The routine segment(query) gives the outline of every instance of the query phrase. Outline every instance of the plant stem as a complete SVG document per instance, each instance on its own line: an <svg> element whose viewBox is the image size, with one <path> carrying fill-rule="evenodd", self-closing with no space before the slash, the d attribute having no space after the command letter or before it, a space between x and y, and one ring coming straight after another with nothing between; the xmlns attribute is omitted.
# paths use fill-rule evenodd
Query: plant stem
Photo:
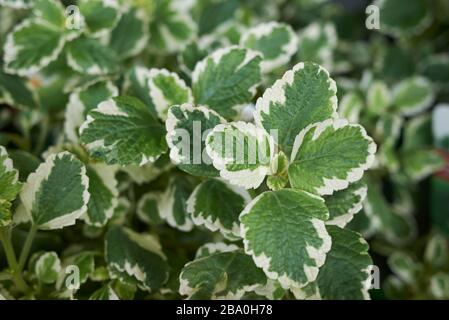
<svg viewBox="0 0 449 320"><path fill-rule="evenodd" d="M2 243L5 253L8 264L12 272L13 281L19 290L25 293L29 289L23 278L19 269L19 266L12 246L9 229L4 228L0 228L0 242Z"/></svg>
<svg viewBox="0 0 449 320"><path fill-rule="evenodd" d="M32 224L23 247L19 258L19 271L22 271L25 264L31 248L31 246L37 231L37 226L34 224Z"/></svg>
<svg viewBox="0 0 449 320"><path fill-rule="evenodd" d="M47 115L44 115L42 119L41 125L39 133L36 144L34 149L34 153L36 154L40 154L44 148L48 132L49 126L49 119Z"/></svg>

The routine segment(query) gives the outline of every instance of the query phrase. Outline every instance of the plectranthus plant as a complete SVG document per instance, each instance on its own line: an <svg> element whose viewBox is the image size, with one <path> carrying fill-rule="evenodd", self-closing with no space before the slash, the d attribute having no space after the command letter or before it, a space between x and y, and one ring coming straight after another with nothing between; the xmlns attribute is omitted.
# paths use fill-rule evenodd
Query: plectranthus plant
<svg viewBox="0 0 449 320"><path fill-rule="evenodd" d="M442 167L443 162L427 135L431 122L426 113L436 101L445 100L448 58L438 47L426 46L413 58L424 57L415 71L406 58L416 39L435 23L437 31L442 23L421 0L409 1L413 19L394 16L396 2L387 0L376 2L381 11L381 32L367 43L351 24L359 20L350 18L338 3L319 0L274 1L202 0L72 0L0 0L0 299L287 299L369 299L379 280L372 254L388 256L389 277L381 286L387 298L445 298L448 291L447 265L438 262L447 245L438 233L422 238L429 242L425 250L414 246L416 227L412 197L424 179ZM398 39L399 46L391 45L386 39Z"/></svg>

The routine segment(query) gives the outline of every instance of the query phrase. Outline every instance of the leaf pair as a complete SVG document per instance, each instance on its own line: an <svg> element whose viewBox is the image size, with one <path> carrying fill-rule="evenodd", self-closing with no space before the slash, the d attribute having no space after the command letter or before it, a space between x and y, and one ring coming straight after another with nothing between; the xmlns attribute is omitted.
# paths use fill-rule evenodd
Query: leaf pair
<svg viewBox="0 0 449 320"><path fill-rule="evenodd" d="M277 152L275 145L285 153L291 154L288 169L288 178L292 187L321 195L329 195L338 190L345 189L350 183L361 179L364 170L368 169L374 159L376 147L372 140L361 126L350 124L345 120L337 119L337 103L335 83L323 68L313 63L300 63L290 70L257 100L255 118L256 126L239 122L217 125L207 138L207 153L212 159L214 167L220 171L220 175L234 184L248 188L256 188L262 183L265 177L276 173L277 164L273 162Z"/></svg>

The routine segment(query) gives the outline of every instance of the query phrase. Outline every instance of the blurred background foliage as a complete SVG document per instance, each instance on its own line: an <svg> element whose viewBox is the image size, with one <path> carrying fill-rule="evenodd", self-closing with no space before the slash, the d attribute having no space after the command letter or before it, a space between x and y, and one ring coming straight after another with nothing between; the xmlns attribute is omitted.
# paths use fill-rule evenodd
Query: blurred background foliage
<svg viewBox="0 0 449 320"><path fill-rule="evenodd" d="M363 211L356 215L349 227L362 233L369 241L374 262L381 270L381 289L370 291L373 299L449 299L449 120L448 116L449 100L449 0L384 0L373 3L379 7L380 29L368 29L365 24L367 17L366 9L372 1L358 0L327 1L323 0L187 0L182 2L183 11L171 11L171 0L120 0L128 5L144 12L146 30L129 31L132 26L121 20L112 32L112 40L105 40L106 47L115 52L116 71L102 75L83 74L70 68L64 55L31 76L23 77L0 72L0 144L7 147L23 179L38 166L42 152L50 146L58 143L63 135L64 114L72 89L103 79L111 79L120 86L131 67L137 64L149 67L166 68L179 74L188 84L194 65L216 48L239 43L241 31L262 22L279 21L290 24L300 38L298 51L288 64L265 74L264 87L268 87L294 64L300 61L314 61L326 67L337 82L340 112L352 121L361 123L375 140L379 148L376 165L365 177L369 188ZM63 231L38 234L33 250L65 250L64 255L87 248L98 249L97 238L103 231L86 225L78 225ZM167 172L139 184L122 171L119 176L121 194L126 195L130 202L124 201L118 216L124 215L137 230L145 230L146 226L133 215L137 200L144 192L166 188ZM212 236L200 231L185 233L159 226L162 242L181 267L189 260L197 247ZM29 14L29 10L0 6L0 50L2 55L7 33ZM143 37L139 32L149 34L145 45L137 51L126 52L128 38ZM22 246L26 233L18 227L13 235L16 246ZM170 43L160 29L165 24L175 37ZM124 295L135 295L129 288L115 288ZM77 1L62 1L67 7ZM101 262L96 274L101 279ZM184 249L180 250L178 243L183 243ZM181 14L180 20L175 19L176 14ZM0 254L0 265L4 264Z"/></svg>

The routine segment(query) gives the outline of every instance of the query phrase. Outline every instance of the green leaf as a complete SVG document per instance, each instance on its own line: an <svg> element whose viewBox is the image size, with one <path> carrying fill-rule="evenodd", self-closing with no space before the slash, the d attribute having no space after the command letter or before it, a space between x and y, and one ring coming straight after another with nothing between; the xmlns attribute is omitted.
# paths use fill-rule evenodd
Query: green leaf
<svg viewBox="0 0 449 320"><path fill-rule="evenodd" d="M432 132L434 127L436 129L437 125L432 120L431 114L424 114L419 116L411 118L405 123L404 127L404 131L403 144L400 149L407 150L416 149L431 146L434 139ZM439 121L443 122L446 120L444 117ZM439 116L436 113L434 116L435 117ZM435 140L439 139L435 136Z"/></svg>
<svg viewBox="0 0 449 320"><path fill-rule="evenodd" d="M431 106L434 100L435 96L431 83L425 78L417 76L403 80L394 87L393 92L393 101L395 109L406 116L412 116L422 112Z"/></svg>
<svg viewBox="0 0 449 320"><path fill-rule="evenodd" d="M208 229L212 231L220 231L226 237L232 240L240 238L240 229L239 216L241 212L252 199L245 189L235 187L220 180L216 179L208 179L196 187L187 201L187 209L191 216L192 220L195 225L203 225Z"/></svg>
<svg viewBox="0 0 449 320"><path fill-rule="evenodd" d="M88 191L89 180L86 174L86 169L84 165L70 153L66 152L50 155L45 162L40 165L34 173L30 174L24 187L20 195L22 202L26 209L27 213L31 216L33 223L43 230L52 229L58 229L67 226L73 225L80 216L86 212L90 195Z"/></svg>
<svg viewBox="0 0 449 320"><path fill-rule="evenodd" d="M189 212L187 210L187 201L193 189L191 182L186 178L182 176L176 177L176 176L170 179L168 187L162 195L158 207L161 218L162 217L166 220L169 225L182 231L190 231L193 227Z"/></svg>
<svg viewBox="0 0 449 320"><path fill-rule="evenodd" d="M103 164L92 164L87 167L87 175L89 179L89 186L88 190L90 194L90 198L88 203L87 212L83 217L84 221L89 225L97 227L103 227L112 216L118 204L118 196L117 181L115 177L115 169Z"/></svg>
<svg viewBox="0 0 449 320"><path fill-rule="evenodd" d="M159 211L159 204L161 200L161 194L154 192L150 192L143 195L140 199L138 203L137 210L137 215L141 221L154 226L162 224L164 220Z"/></svg>
<svg viewBox="0 0 449 320"><path fill-rule="evenodd" d="M447 240L440 234L436 233L431 236L426 246L424 254L424 261L429 265L435 270L442 270L448 265L449 261L449 245Z"/></svg>
<svg viewBox="0 0 449 320"><path fill-rule="evenodd" d="M233 244L227 244L223 242L210 242L212 243L207 243L198 248L195 255L195 260L209 256L216 253L227 252L238 250L239 248L237 245Z"/></svg>
<svg viewBox="0 0 449 320"><path fill-rule="evenodd" d="M347 188L350 183L360 180L365 170L369 169L373 162L376 149L376 145L366 133L365 129L359 125L349 123L343 119L333 120L329 119L323 122L314 124L303 130L296 138L291 157L291 163L288 170L290 183L292 187L323 195L330 195L335 191Z"/></svg>
<svg viewBox="0 0 449 320"><path fill-rule="evenodd" d="M118 89L109 81L101 81L81 87L75 90L70 94L69 101L65 113L64 132L70 142L78 142L79 138L78 132L79 128L86 119L88 112L96 108L99 103L113 97L118 95Z"/></svg>
<svg viewBox="0 0 449 320"><path fill-rule="evenodd" d="M385 114L378 120L376 124L374 133L377 140L382 142L385 144L389 144L393 148L396 143L400 137L402 126L404 121L402 117L398 115L394 114Z"/></svg>
<svg viewBox="0 0 449 320"><path fill-rule="evenodd" d="M266 175L271 174L271 160L273 159L275 151L273 138L267 134L265 130L258 128L251 123L238 122L217 125L208 135L206 139L206 149L207 153L212 160L215 168L220 171L220 176L232 184L243 187L247 189L256 188L262 183Z"/></svg>
<svg viewBox="0 0 449 320"><path fill-rule="evenodd" d="M337 43L337 35L335 27L332 23L313 22L299 32L299 47L298 56L301 61L311 61L320 64L327 69L331 70L333 66L333 53Z"/></svg>
<svg viewBox="0 0 449 320"><path fill-rule="evenodd" d="M413 181L417 182L422 180L427 177L433 173L438 171L444 168L446 162L435 150L431 149L414 149L404 152L402 155L402 162L403 168L405 172Z"/></svg>
<svg viewBox="0 0 449 320"><path fill-rule="evenodd" d="M380 81L374 81L370 86L367 91L367 104L368 110L374 114L379 115L385 114L387 110L391 105L392 99L391 94L387 86L384 82Z"/></svg>
<svg viewBox="0 0 449 320"><path fill-rule="evenodd" d="M368 254L369 246L360 234L334 226L327 226L327 230L332 239L332 247L327 255L325 264L320 268L317 279L312 285L316 287L316 291L312 298L320 298L326 300L366 300L370 299L368 291L370 284L370 269L373 262ZM293 290L297 298L304 297L309 298L304 288Z"/></svg>
<svg viewBox="0 0 449 320"><path fill-rule="evenodd" d="M219 252L193 261L185 265L180 275L180 286L179 291L181 295L185 295L190 299L239 299L247 292L253 291L257 287L266 283L266 278L262 270L257 268L251 258L241 250L236 250L228 252Z"/></svg>
<svg viewBox="0 0 449 320"><path fill-rule="evenodd" d="M214 52L197 64L192 74L192 86L196 104L207 106L217 112L222 116L228 119L234 118L238 114L237 110L250 101L256 93L256 89L261 81L261 69L260 65L262 60L260 54L255 51L250 50L233 46L234 47L223 48Z"/></svg>
<svg viewBox="0 0 449 320"><path fill-rule="evenodd" d="M380 31L384 33L390 34L398 37L403 36L411 36L419 34L427 28L432 23L432 18L430 8L428 2L425 0L409 0L406 6L403 6L400 2L393 0L379 0L374 2L374 5L378 6L379 10L380 26Z"/></svg>
<svg viewBox="0 0 449 320"><path fill-rule="evenodd" d="M0 189L0 199L12 202L20 191L22 187L22 183L19 182L19 172L13 167L13 163L6 150L3 146L0 146L0 182L1 180Z"/></svg>
<svg viewBox="0 0 449 320"><path fill-rule="evenodd" d="M432 81L438 85L443 86L449 81L449 54L441 54L431 55L424 59L424 61L420 64L420 68L421 74Z"/></svg>
<svg viewBox="0 0 449 320"><path fill-rule="evenodd" d="M430 291L431 293L436 299L445 300L449 299L449 275L445 273L441 272L431 276L430 281Z"/></svg>
<svg viewBox="0 0 449 320"><path fill-rule="evenodd" d="M199 40L193 40L185 46L183 50L178 54L178 60L180 69L187 74L190 75L194 69L197 63L205 58L208 54L211 49L210 47L216 43L209 44L208 42Z"/></svg>
<svg viewBox="0 0 449 320"><path fill-rule="evenodd" d="M340 117L347 119L351 123L355 123L359 122L360 114L364 107L364 103L362 99L358 93L354 92L349 93L344 95L342 99L339 104L338 111Z"/></svg>
<svg viewBox="0 0 449 320"><path fill-rule="evenodd" d="M166 120L169 107L186 103L192 103L193 99L191 90L177 74L164 69L148 69L138 66L131 69L128 73L124 85L124 89L128 94L139 98L160 118L165 121Z"/></svg>
<svg viewBox="0 0 449 320"><path fill-rule="evenodd" d="M65 27L66 18L64 14L64 8L60 1L48 0L35 0L33 10L33 14L37 19L50 24L57 28L61 30Z"/></svg>
<svg viewBox="0 0 449 320"><path fill-rule="evenodd" d="M295 137L306 127L311 124L331 118L337 118L337 109L336 84L329 76L328 72L320 66L313 63L306 62L295 65L292 70L286 72L281 79L276 81L272 87L266 90L262 97L258 99L256 105L255 120L257 125L264 128L273 136L277 129L277 142L283 151L287 154L291 152L294 142Z"/></svg>
<svg viewBox="0 0 449 320"><path fill-rule="evenodd" d="M90 75L104 75L113 73L117 71L117 58L114 53L107 47L101 44L98 40L85 37L81 37L74 40L68 44L67 53L67 63L72 69L80 73Z"/></svg>
<svg viewBox="0 0 449 320"><path fill-rule="evenodd" d="M123 88L124 94L135 97L141 100L150 110L154 115L157 115L156 108L153 102L150 92L149 82L150 74L150 70L144 67L140 66L133 66L128 72L125 77Z"/></svg>
<svg viewBox="0 0 449 320"><path fill-rule="evenodd" d="M200 35L204 35L213 34L219 32L225 26L230 25L229 21L232 21L236 12L239 8L239 0L220 0L218 1L207 1L199 3L201 11L198 21L198 31Z"/></svg>
<svg viewBox="0 0 449 320"><path fill-rule="evenodd" d="M388 264L390 268L401 280L410 285L413 285L416 281L418 277L422 267L419 263L415 262L413 258L409 254L400 251L396 251L388 257Z"/></svg>
<svg viewBox="0 0 449 320"><path fill-rule="evenodd" d="M15 75L11 75L7 74L0 70L0 103L7 104L15 108L26 110L34 109L37 105L37 99L36 95L34 91L27 80L23 78L19 77Z"/></svg>
<svg viewBox="0 0 449 320"><path fill-rule="evenodd" d="M343 228L353 219L354 215L362 209L364 200L365 200L367 193L367 186L361 182L350 184L347 189L336 191L333 195L325 197L325 203L329 210L329 220L325 222L328 225L335 225L341 228Z"/></svg>
<svg viewBox="0 0 449 320"><path fill-rule="evenodd" d="M145 47L148 42L149 37L148 32L148 20L145 15L144 11L136 8L132 8L123 13L115 28L111 31L109 43L108 47L113 50L118 58L122 60L128 58L138 55Z"/></svg>
<svg viewBox="0 0 449 320"><path fill-rule="evenodd" d="M159 156L165 152L167 148L165 140L165 128L143 103L139 100L135 98L126 96L121 96L110 99L99 104L97 108L91 111L87 117L87 121L81 126L80 131L81 142L85 144L91 155L95 158L99 158L109 164L132 165L143 165L149 162L154 162Z"/></svg>
<svg viewBox="0 0 449 320"><path fill-rule="evenodd" d="M243 33L240 42L241 46L261 52L264 58L261 64L262 72L267 73L288 63L291 58L296 52L298 49L298 39L292 28L288 25L276 22L268 22L256 26Z"/></svg>
<svg viewBox="0 0 449 320"><path fill-rule="evenodd" d="M146 183L148 183L156 179L163 173L167 171L172 168L172 165L169 158L168 154L164 154L153 163L148 163L142 166L131 165L120 168L128 174L132 181L140 185Z"/></svg>
<svg viewBox="0 0 449 320"><path fill-rule="evenodd" d="M355 231L363 235L364 238L370 238L377 230L378 225L376 225L377 221L372 219L366 215L364 208L359 213L355 215L353 219L348 223L347 228L348 229Z"/></svg>
<svg viewBox="0 0 449 320"><path fill-rule="evenodd" d="M282 151L275 155L272 161L272 170L274 174L267 178L267 185L271 190L276 191L284 188L288 183L288 171L289 161L286 155Z"/></svg>
<svg viewBox="0 0 449 320"><path fill-rule="evenodd" d="M115 292L112 288L110 284L108 284L95 291L89 298L89 300L119 300L119 298Z"/></svg>
<svg viewBox="0 0 449 320"><path fill-rule="evenodd" d="M19 180L19 172L13 167L13 163L6 150L3 146L0 146L0 214L0 227L4 227L11 224L12 220L12 215L11 211L12 201L15 199L22 188L22 184Z"/></svg>
<svg viewBox="0 0 449 320"><path fill-rule="evenodd" d="M61 270L61 264L58 255L54 252L46 252L40 256L36 261L35 266L35 272L37 277L40 282L46 284L50 284L55 283L58 278L59 274Z"/></svg>
<svg viewBox="0 0 449 320"><path fill-rule="evenodd" d="M114 0L98 0L94 1L84 0L79 1L79 9L84 19L84 21L88 28L89 32L95 35L100 35L108 31L114 27L118 22L120 18L121 14L119 10L118 2Z"/></svg>
<svg viewBox="0 0 449 320"><path fill-rule="evenodd" d="M192 93L190 89L178 75L165 69L150 69L148 75L148 83L149 93L153 104L160 118L165 121L167 118L167 113L170 106L177 105L181 105L185 103L192 103L193 101Z"/></svg>
<svg viewBox="0 0 449 320"><path fill-rule="evenodd" d="M326 253L331 249L331 239L326 230L324 221L330 216L325 205L324 199L304 191L291 189L284 189L278 191L262 193L251 202L240 215L241 227L241 232L244 239L245 252L252 256L257 266L263 269L266 275L271 279L279 281L283 288L287 289L291 287L301 287L315 280L319 269L325 263Z"/></svg>
<svg viewBox="0 0 449 320"><path fill-rule="evenodd" d="M170 53L181 51L185 44L186 44L195 36L197 27L190 15L189 10L191 4L181 0L160 0L155 3L152 22L150 23L151 46L154 50L163 51Z"/></svg>
<svg viewBox="0 0 449 320"><path fill-rule="evenodd" d="M392 206L387 201L381 191L381 186L378 181L369 180L367 197L364 203L364 210L371 223L371 227L373 228L379 233L390 243L400 246L409 242L414 236L416 232L416 227L413 218L408 215L394 212Z"/></svg>
<svg viewBox="0 0 449 320"><path fill-rule="evenodd" d="M56 60L64 47L65 39L61 31L57 29L53 26L45 22L38 20L32 20L28 19L16 26L12 32L8 34L4 48L4 60L5 64L4 69L7 73L16 74L23 76L32 75Z"/></svg>
<svg viewBox="0 0 449 320"><path fill-rule="evenodd" d="M167 135L166 137L167 143L170 148L170 157L173 163L177 165L182 170L190 174L198 176L218 176L218 172L211 163L211 159L205 151L205 135L217 125L227 122L223 118L214 111L202 106L196 107L188 104L184 104L180 106L173 106L168 110L166 125Z"/></svg>
<svg viewBox="0 0 449 320"><path fill-rule="evenodd" d="M3 199L0 199L0 227L5 227L11 224L12 222L11 206L11 202L8 201Z"/></svg>
<svg viewBox="0 0 449 320"><path fill-rule="evenodd" d="M114 226L106 233L105 254L105 258L107 262L109 271L112 276L126 283L134 284L138 285L141 289L152 292L157 290L168 280L168 267L165 256L162 252L160 245L156 238L148 234L140 234L123 227Z"/></svg>

